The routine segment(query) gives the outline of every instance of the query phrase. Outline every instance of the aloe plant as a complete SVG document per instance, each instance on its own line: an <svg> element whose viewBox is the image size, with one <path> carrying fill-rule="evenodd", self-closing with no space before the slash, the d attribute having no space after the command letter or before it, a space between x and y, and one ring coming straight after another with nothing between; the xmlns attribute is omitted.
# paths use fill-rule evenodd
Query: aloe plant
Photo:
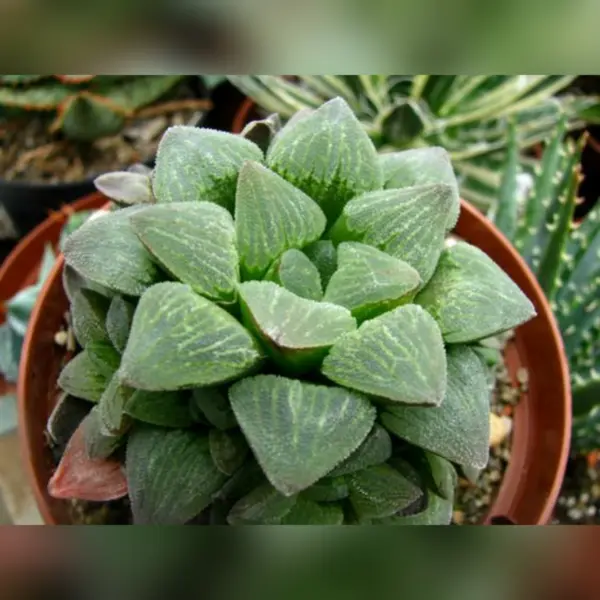
<svg viewBox="0 0 600 600"><path fill-rule="evenodd" d="M70 439L48 488L53 497L108 501L129 496L134 523L185 523L201 517L212 523L253 524L450 523L457 469L482 469L488 461L489 396L486 366L473 347L478 341L521 324L535 315L533 305L490 257L468 243L445 244L459 216L459 195L446 152L436 147L380 156L348 105L338 97L278 130L276 118L251 124L242 135L185 127L171 127L162 138L153 173L116 173L101 176L96 183L116 200L115 210L85 224L67 239L64 250L73 329L82 350L66 365L58 380L64 394L48 429L60 429L61 408L76 398L88 403L88 413ZM264 150L248 138L262 140Z"/></svg>
<svg viewBox="0 0 600 600"><path fill-rule="evenodd" d="M492 217L501 230L510 238L533 270L550 302L563 336L565 350L570 364L574 419L573 442L575 448L583 451L600 448L600 432L598 427L600 407L600 207L595 206L581 222L573 222L574 209L578 201L577 192L581 177L580 156L587 137L583 136L576 143L570 140L564 141L567 125L564 117L546 146L539 171L533 178L529 194L520 197L517 188L518 166L517 133L513 128L497 211Z"/></svg>
<svg viewBox="0 0 600 600"><path fill-rule="evenodd" d="M378 147L399 149L428 146L441 146L449 152L460 184L461 196L485 211L494 207L506 155L509 117L515 121L518 132L518 144L521 152L546 139L553 132L562 114L566 115L569 129L581 128L585 122L597 119L598 97L562 93L573 81L575 76L402 76L369 75L347 76L326 75L308 76L301 75L292 79L279 76L230 76L230 81L268 112L278 112L285 120L299 111L314 109L331 97L340 95L346 99Z"/></svg>
<svg viewBox="0 0 600 600"><path fill-rule="evenodd" d="M1 75L0 80L0 108L4 113L12 114L16 111L28 111L56 114L49 128L52 133L61 132L65 137L80 141L91 141L100 137L117 133L123 126L126 118L133 116L138 109L154 102L170 91L184 76L134 76L54 75L50 76L30 75Z"/></svg>

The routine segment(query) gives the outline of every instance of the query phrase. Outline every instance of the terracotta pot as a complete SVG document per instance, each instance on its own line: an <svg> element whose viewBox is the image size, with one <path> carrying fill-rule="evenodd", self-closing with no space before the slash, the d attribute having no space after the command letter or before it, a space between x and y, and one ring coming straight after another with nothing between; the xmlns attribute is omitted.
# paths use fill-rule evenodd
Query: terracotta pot
<svg viewBox="0 0 600 600"><path fill-rule="evenodd" d="M491 256L511 277L535 305L537 317L518 329L514 341L507 347L506 358L510 373L515 377L518 368L523 367L529 371L529 390L516 409L512 445L512 458L496 499L484 523L543 524L549 522L561 486L569 450L571 426L571 403L568 368L560 334L547 301L534 276L518 253L501 233L478 211L463 200L461 214L455 233ZM44 431L47 419L57 399L56 384L64 354L53 342L54 333L61 327L68 302L63 290L61 276L64 260L60 257L48 279L33 312L25 343L19 379L19 411L22 445L32 484L42 516L49 525L69 523L65 503L49 497L45 487L54 469L51 456L45 444ZM253 106L246 102L242 108L247 118ZM244 118L240 118L235 125L243 127Z"/></svg>

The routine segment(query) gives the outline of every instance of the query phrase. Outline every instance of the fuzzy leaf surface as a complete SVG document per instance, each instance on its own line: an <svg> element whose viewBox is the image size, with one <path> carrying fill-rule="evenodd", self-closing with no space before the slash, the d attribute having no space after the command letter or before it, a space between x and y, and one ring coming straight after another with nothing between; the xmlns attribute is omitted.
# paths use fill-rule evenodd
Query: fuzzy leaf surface
<svg viewBox="0 0 600 600"><path fill-rule="evenodd" d="M231 408L227 394L218 389L205 387L194 389L192 393L192 398L194 403L198 407L209 423L218 429L224 431L236 427L237 423L235 416Z"/></svg>
<svg viewBox="0 0 600 600"><path fill-rule="evenodd" d="M321 282L324 290L326 288L333 274L337 268L337 251L335 246L331 240L319 240L302 249L303 251L317 268L321 277Z"/></svg>
<svg viewBox="0 0 600 600"><path fill-rule="evenodd" d="M135 306L130 302L122 297L117 295L110 301L110 305L106 317L106 329L108 337L116 350L122 353L126 346L135 310Z"/></svg>
<svg viewBox="0 0 600 600"><path fill-rule="evenodd" d="M295 504L289 512L285 515L281 521L281 525L322 525L326 526L333 525L342 525L344 520L344 514L342 508L335 504L330 503L326 504L320 504L312 500L300 496Z"/></svg>
<svg viewBox="0 0 600 600"><path fill-rule="evenodd" d="M165 427L181 429L189 427L193 424L189 401L189 395L184 392L149 392L142 390L135 390L127 400L124 406L124 412L132 418L147 424Z"/></svg>
<svg viewBox="0 0 600 600"><path fill-rule="evenodd" d="M111 378L112 374L103 369L99 368L86 350L83 350L67 363L59 375L58 384L61 389L73 396L92 402L98 402L102 395Z"/></svg>
<svg viewBox="0 0 600 600"><path fill-rule="evenodd" d="M238 431L221 431L217 429L211 429L209 433L209 441L210 453L217 468L226 475L231 476L242 466L249 452L249 447L243 435Z"/></svg>
<svg viewBox="0 0 600 600"><path fill-rule="evenodd" d="M323 293L320 274L317 268L303 252L295 249L292 249L285 252L278 261L275 262L267 274L266 279L269 279L300 297L318 301L323 298Z"/></svg>
<svg viewBox="0 0 600 600"><path fill-rule="evenodd" d="M237 502L233 507L230 512L227 519L230 525L275 524L279 524L285 515L289 513L297 501L297 496L285 496L267 483L256 488Z"/></svg>
<svg viewBox="0 0 600 600"><path fill-rule="evenodd" d="M96 292L86 289L82 289L76 293L71 304L71 317L73 330L76 338L83 348L90 343L99 341L100 342L108 341L108 336L105 324L110 304L109 300Z"/></svg>

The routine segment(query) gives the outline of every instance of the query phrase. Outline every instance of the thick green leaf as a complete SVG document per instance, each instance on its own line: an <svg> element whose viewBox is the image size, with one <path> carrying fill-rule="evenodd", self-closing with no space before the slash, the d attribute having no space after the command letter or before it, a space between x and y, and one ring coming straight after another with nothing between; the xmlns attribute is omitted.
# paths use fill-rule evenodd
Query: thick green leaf
<svg viewBox="0 0 600 600"><path fill-rule="evenodd" d="M148 175L126 171L117 171L115 172L109 172L101 175L94 180L95 187L107 197L122 205L148 204L155 201L152 194L151 179Z"/></svg>
<svg viewBox="0 0 600 600"><path fill-rule="evenodd" d="M115 292L84 278L74 269L67 264L65 264L62 273L62 281L65 292L69 302L73 302L76 293L82 289L89 289L98 293L110 299L115 295Z"/></svg>
<svg viewBox="0 0 600 600"><path fill-rule="evenodd" d="M68 237L64 246L65 262L86 279L101 285L111 290L130 296L139 296L150 286L160 280L162 276L157 267L152 261L150 255L132 229L129 218L138 211L141 207L131 207L104 214L85 223Z"/></svg>
<svg viewBox="0 0 600 600"><path fill-rule="evenodd" d="M335 243L353 239L378 248L388 254L404 261L416 270L425 284L430 279L434 271L443 248L447 222L452 209L453 188L446 184L426 184L421 186L399 189L393 189L370 193L355 198L347 204L342 215L330 232L330 236Z"/></svg>
<svg viewBox="0 0 600 600"><path fill-rule="evenodd" d="M114 372L119 368L120 362L120 356L109 341L95 341L89 343L85 349L91 361L97 370L103 373L108 377L111 377Z"/></svg>
<svg viewBox="0 0 600 600"><path fill-rule="evenodd" d="M236 185L239 172L244 162L250 160L262 162L263 154L259 147L243 137L209 129L185 126L175 126L168 129L162 138L158 149L152 183L154 195L159 203L166 203L200 201L211 201L233 211Z"/></svg>
<svg viewBox="0 0 600 600"><path fill-rule="evenodd" d="M17 399L15 395L11 394L7 394L0 396L0 436L2 436L13 431L17 428L18 422Z"/></svg>
<svg viewBox="0 0 600 600"><path fill-rule="evenodd" d="M141 298L135 313L129 339L123 355L120 372L122 382L134 388L152 391L172 390L211 385L238 378L257 366L261 356L254 340L242 325L223 309L195 293L188 285L177 283L161 283L150 288Z"/></svg>
<svg viewBox="0 0 600 600"><path fill-rule="evenodd" d="M363 395L340 388L332 388L269 375L264 375L246 379L233 385L229 392L231 404L238 421L258 461L270 482L282 493L289 496L309 487L328 473L355 450L365 438L372 427L375 417L375 409Z"/></svg>
<svg viewBox="0 0 600 600"><path fill-rule="evenodd" d="M261 120L252 121L246 125L240 134L243 137L253 142L260 147L263 152L266 152L273 138L281 130L281 120L278 114L275 113Z"/></svg>
<svg viewBox="0 0 600 600"><path fill-rule="evenodd" d="M274 263L267 274L266 279L271 280L300 297L318 301L323 298L323 293L320 274L317 268L303 252L295 249L292 249L285 252L278 261Z"/></svg>
<svg viewBox="0 0 600 600"><path fill-rule="evenodd" d="M344 520L344 513L342 508L335 504L327 504L323 505L306 498L300 497L290 511L285 515L281 521L281 525L342 525Z"/></svg>
<svg viewBox="0 0 600 600"><path fill-rule="evenodd" d="M372 430L362 444L343 462L334 469L329 475L329 477L335 477L350 474L385 462L392 456L392 441L387 431L379 425L375 424Z"/></svg>
<svg viewBox="0 0 600 600"><path fill-rule="evenodd" d="M18 378L19 364L23 340L21 336L15 333L10 327L8 323L3 323L0 327L0 373L9 382L16 382Z"/></svg>
<svg viewBox="0 0 600 600"><path fill-rule="evenodd" d="M223 501L227 503L236 502L248 494L257 487L267 482L265 477L257 462L252 459L245 462L245 464L233 475L226 482L218 491L213 494L213 499Z"/></svg>
<svg viewBox="0 0 600 600"><path fill-rule="evenodd" d="M383 188L382 173L376 150L363 127L344 100L336 98L327 102L315 111L296 121L293 126L283 128L273 141L267 155L267 162L270 167L318 202L331 223L339 216L346 202L358 194Z"/></svg>
<svg viewBox="0 0 600 600"><path fill-rule="evenodd" d="M124 412L131 417L139 421L152 425L173 428L186 428L194 425L190 408L190 402L189 393L181 392L149 392L142 390L135 390L125 403Z"/></svg>
<svg viewBox="0 0 600 600"><path fill-rule="evenodd" d="M242 312L247 326L256 330L265 344L267 350L273 359L283 367L301 371L309 370L320 363L326 352L340 336L355 330L356 322L347 309L333 304L305 299L298 296L272 282L248 282L241 284L239 291L242 302Z"/></svg>
<svg viewBox="0 0 600 600"><path fill-rule="evenodd" d="M301 493L303 497L316 502L334 502L348 497L349 493L347 481L345 477L328 477L322 479Z"/></svg>
<svg viewBox="0 0 600 600"><path fill-rule="evenodd" d="M109 300L103 296L89 289L82 289L74 295L71 304L71 316L73 331L78 342L84 347L93 342L102 342L109 341L105 324L110 304Z"/></svg>
<svg viewBox="0 0 600 600"><path fill-rule="evenodd" d="M132 216L131 221L133 229L150 252L168 273L180 282L189 284L196 292L214 301L229 303L235 301L236 287L239 280L239 273L234 224L232 217L224 208L209 202L185 202L150 206Z"/></svg>
<svg viewBox="0 0 600 600"><path fill-rule="evenodd" d="M103 426L107 432L113 435L122 433L130 425L130 418L124 412L125 406L134 392L134 390L121 384L119 378L118 373L115 373L98 402L98 413Z"/></svg>
<svg viewBox="0 0 600 600"><path fill-rule="evenodd" d="M100 369L85 349L66 364L59 377L58 384L61 389L73 396L97 403L100 399L113 374L107 373L105 369Z"/></svg>
<svg viewBox="0 0 600 600"><path fill-rule="evenodd" d="M431 479L433 483L432 490L435 494L448 501L454 502L455 489L457 481L457 475L456 470L452 463L438 455L426 451L425 455L428 462L431 473ZM468 470L472 467L464 467Z"/></svg>
<svg viewBox="0 0 600 600"><path fill-rule="evenodd" d="M211 425L223 431L237 427L237 421L230 405L227 395L219 389L206 387L204 388L198 388L193 390L192 395L193 401Z"/></svg>
<svg viewBox="0 0 600 600"><path fill-rule="evenodd" d="M435 318L439 325L446 343L459 343L475 341L509 330L527 321L536 315L533 305L508 275L483 252L475 247L462 241L444 250L435 273L428 285L417 295L415 302L421 305Z"/></svg>
<svg viewBox="0 0 600 600"><path fill-rule="evenodd" d="M470 466L474 468L484 468L487 464L489 452L489 395L485 368L475 352L467 346L453 346L448 351L448 374L446 395L441 405L437 407L411 407L399 405L387 406L385 411L381 416L381 422L389 431L400 438L458 464Z"/></svg>
<svg viewBox="0 0 600 600"><path fill-rule="evenodd" d="M129 436L126 458L126 472L133 515L135 524L158 524L162 525L183 524L199 514L211 503L212 495L222 487L227 478L215 467L210 454L208 437L197 432L142 426L134 429Z"/></svg>
<svg viewBox="0 0 600 600"><path fill-rule="evenodd" d="M246 162L240 171L236 194L235 221L238 246L243 272L247 279L261 279L273 261L291 248L301 248L319 239L326 227L326 218L319 206L309 197L277 174L256 162Z"/></svg>
<svg viewBox="0 0 600 600"><path fill-rule="evenodd" d="M317 268L320 274L323 288L326 288L333 274L337 268L337 250L331 240L320 240L304 248L303 251Z"/></svg>
<svg viewBox="0 0 600 600"><path fill-rule="evenodd" d="M31 314L41 290L40 284L37 284L21 290L6 303L6 320L13 333L20 337L24 337L26 332Z"/></svg>
<svg viewBox="0 0 600 600"><path fill-rule="evenodd" d="M132 303L117 295L111 300L108 312L106 318L106 329L108 337L117 351L123 352L126 346L135 310L135 306Z"/></svg>
<svg viewBox="0 0 600 600"><path fill-rule="evenodd" d="M289 513L297 501L297 496L285 496L278 491L269 484L265 484L258 487L236 503L229 513L227 520L230 525L273 524L279 524L285 515Z"/></svg>
<svg viewBox="0 0 600 600"><path fill-rule="evenodd" d="M459 190L457 182L448 152L444 148L432 146L433 147L411 149L399 152L386 153L379 156L380 163L383 171L385 189L413 187L428 184L444 183L452 186L452 201L446 224L446 229L450 230L456 225L460 210Z"/></svg>
<svg viewBox="0 0 600 600"><path fill-rule="evenodd" d="M409 526L410 525L448 525L451 523L453 511L453 502L442 498L438 496L430 490L426 490L427 500L427 506L424 510L413 515L401 516L392 516L377 520L373 523L380 525Z"/></svg>
<svg viewBox="0 0 600 600"><path fill-rule="evenodd" d="M109 458L124 441L124 436L120 433L112 434L106 430L100 416L99 406L94 406L87 416L84 419L81 424L84 441L87 455L89 459L94 460L105 459Z"/></svg>
<svg viewBox="0 0 600 600"><path fill-rule="evenodd" d="M412 304L403 306L362 324L357 331L346 335L336 342L323 362L322 374L338 384L401 403L436 406L442 402L446 389L446 357L440 331L433 318L420 307Z"/></svg>
<svg viewBox="0 0 600 600"><path fill-rule="evenodd" d="M238 431L227 432L216 429L211 429L209 433L209 445L212 458L217 468L226 475L231 476L242 466L249 452L249 447L243 435Z"/></svg>
<svg viewBox="0 0 600 600"><path fill-rule="evenodd" d="M359 321L371 318L409 301L421 282L418 272L406 263L375 248L356 242L344 242L338 246L338 269L330 278L323 300L348 308Z"/></svg>
<svg viewBox="0 0 600 600"><path fill-rule="evenodd" d="M405 508L418 499L423 493L420 488L400 474L397 470L386 464L380 464L354 473L349 477L350 501L359 520L388 517Z"/></svg>

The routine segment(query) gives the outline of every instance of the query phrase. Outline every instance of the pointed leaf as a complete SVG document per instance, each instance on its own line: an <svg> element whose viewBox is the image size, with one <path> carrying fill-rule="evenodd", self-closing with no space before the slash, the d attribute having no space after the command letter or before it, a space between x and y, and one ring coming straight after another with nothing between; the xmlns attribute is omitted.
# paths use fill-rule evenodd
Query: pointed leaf
<svg viewBox="0 0 600 600"><path fill-rule="evenodd" d="M279 524L285 515L289 513L297 501L297 496L285 496L279 492L269 484L265 484L256 488L246 496L237 502L231 510L227 518L229 525L272 524Z"/></svg>
<svg viewBox="0 0 600 600"><path fill-rule="evenodd" d="M263 154L259 147L243 137L209 129L185 126L174 126L169 128L162 138L158 149L152 183L154 195L159 203L207 201L219 204L231 211L234 205L235 192L238 175L243 163L248 160L262 162Z"/></svg>
<svg viewBox="0 0 600 600"><path fill-rule="evenodd" d="M285 368L296 369L300 372L311 369L322 360L328 348L345 333L355 330L356 322L347 309L333 304L305 299L271 282L247 282L242 284L239 289L242 302L242 311L245 322L249 328L255 329L265 344L267 350L273 359Z"/></svg>
<svg viewBox="0 0 600 600"><path fill-rule="evenodd" d="M430 490L426 490L427 502L426 508L422 511L412 515L400 516L392 516L377 520L373 523L380 525L409 526L410 525L450 525L452 519L453 509L453 502L442 498L438 496Z"/></svg>
<svg viewBox="0 0 600 600"><path fill-rule="evenodd" d="M272 262L287 250L294 248L300 248L319 239L326 226L325 216L317 204L308 196L272 171L255 162L246 162L241 169L236 193L235 220L239 254L243 270L247 278L255 279L263 276Z"/></svg>
<svg viewBox="0 0 600 600"><path fill-rule="evenodd" d="M135 305L120 296L116 296L111 300L106 319L106 329L108 337L116 350L122 353L126 346L135 310Z"/></svg>
<svg viewBox="0 0 600 600"><path fill-rule="evenodd" d="M181 429L193 426L189 395L181 392L149 392L142 390L135 390L125 403L124 412L131 417L139 421L152 425Z"/></svg>
<svg viewBox="0 0 600 600"><path fill-rule="evenodd" d="M229 392L232 407L243 432L264 472L272 484L282 493L289 496L308 487L320 479L351 454L366 437L374 422L375 410L366 398L348 390L311 384L276 376L265 375L246 379L233 385Z"/></svg>
<svg viewBox="0 0 600 600"><path fill-rule="evenodd" d="M189 284L196 292L214 301L231 302L235 301L235 289L239 278L238 259L233 218L223 207L207 202L171 203L167 205L155 205L140 211L131 218L132 227L149 251L163 267L169 273L180 282Z"/></svg>
<svg viewBox="0 0 600 600"><path fill-rule="evenodd" d="M103 369L99 369L86 350L84 350L73 358L64 368L61 373L58 380L58 384L61 389L75 397L84 399L93 402L98 402L101 397L111 378L112 374L108 373Z"/></svg>
<svg viewBox="0 0 600 600"><path fill-rule="evenodd" d="M484 468L487 464L489 452L489 396L485 368L473 350L466 346L453 346L448 351L448 370L447 393L440 407L411 407L399 405L387 406L385 411L381 416L381 421L385 428L398 437L458 464L470 466L474 468Z"/></svg>
<svg viewBox="0 0 600 600"><path fill-rule="evenodd" d="M104 214L98 218L89 220L66 239L64 249L65 262L83 277L108 288L126 295L139 296L150 286L162 277L151 257L131 227L130 218L141 207L131 207Z"/></svg>
<svg viewBox="0 0 600 600"><path fill-rule="evenodd" d="M253 142L264 152L267 150L273 138L281 130L281 120L278 114L275 113L261 120L252 121L245 126L240 135L245 138Z"/></svg>
<svg viewBox="0 0 600 600"><path fill-rule="evenodd" d="M417 295L415 302L424 307L438 322L446 343L461 343L479 340L511 329L531 319L536 313L533 305L508 275L483 252L475 247L462 241L444 250L435 273L428 285Z"/></svg>
<svg viewBox="0 0 600 600"><path fill-rule="evenodd" d="M335 477L350 474L385 462L392 456L392 441L387 431L379 425L375 424L372 430L362 444L343 462L334 469L329 475L329 477Z"/></svg>
<svg viewBox="0 0 600 600"><path fill-rule="evenodd" d="M322 374L338 384L404 404L439 405L443 400L446 388L446 358L441 333L433 318L420 307L415 305L405 305L364 323L357 330L341 338L336 342L323 362Z"/></svg>
<svg viewBox="0 0 600 600"><path fill-rule="evenodd" d="M296 249L292 249L285 252L277 262L275 262L267 274L266 279L269 279L300 297L318 301L323 298L323 293L320 275L317 268L304 253Z"/></svg>
<svg viewBox="0 0 600 600"><path fill-rule="evenodd" d="M6 303L6 318L7 322L14 333L19 336L24 337L27 329L31 313L39 295L41 288L38 284L22 289Z"/></svg>
<svg viewBox="0 0 600 600"><path fill-rule="evenodd" d="M296 503L289 512L285 515L281 521L281 525L342 525L344 520L344 513L341 507L335 504L327 504L323 505L306 498L299 497Z"/></svg>
<svg viewBox="0 0 600 600"><path fill-rule="evenodd" d="M86 289L82 289L74 295L71 305L71 316L73 331L78 342L84 347L93 342L99 342L108 341L108 337L105 324L110 304L109 300L103 296L91 290Z"/></svg>
<svg viewBox="0 0 600 600"><path fill-rule="evenodd" d="M243 464L248 454L249 450L248 444L242 434L237 431L229 432L216 429L211 429L209 433L209 444L211 456L217 468L223 473L230 476L234 474Z"/></svg>
<svg viewBox="0 0 600 600"><path fill-rule="evenodd" d="M350 201L346 206L342 215L329 234L334 243L353 239L378 248L388 254L404 261L416 270L424 283L430 279L434 271L443 248L447 222L452 209L453 188L446 184L428 184L416 187L386 190L362 195Z"/></svg>
<svg viewBox="0 0 600 600"><path fill-rule="evenodd" d="M97 177L94 181L96 189L112 200L123 205L129 205L149 203L154 203L154 198L152 193L151 178L146 174L137 173L125 171L117 171L103 174Z"/></svg>
<svg viewBox="0 0 600 600"><path fill-rule="evenodd" d="M96 369L107 377L111 377L115 371L119 368L120 362L120 355L114 348L110 342L104 341L95 341L89 343L85 349L91 361Z"/></svg>
<svg viewBox="0 0 600 600"><path fill-rule="evenodd" d="M76 431L70 441L56 470L48 483L48 492L53 498L64 499L76 498L80 500L99 502L106 502L124 497L128 492L128 483L120 463L114 461L99 459L90 459L87 454L84 436L84 425L82 424Z"/></svg>
<svg viewBox="0 0 600 600"><path fill-rule="evenodd" d="M317 268L320 274L323 288L326 288L333 274L337 268L337 250L331 240L320 240L305 247L303 251Z"/></svg>
<svg viewBox="0 0 600 600"><path fill-rule="evenodd" d="M322 479L301 493L303 497L316 502L334 502L348 497L349 491L347 481L345 477L328 477Z"/></svg>
<svg viewBox="0 0 600 600"><path fill-rule="evenodd" d="M252 337L238 321L223 309L194 293L190 286L178 283L161 283L150 288L141 298L135 313L129 339L122 358L120 373L122 382L134 388L152 391L157 391L213 385L240 377L259 364L260 354Z"/></svg>
<svg viewBox="0 0 600 600"><path fill-rule="evenodd" d="M425 455L430 467L432 478L434 485L432 490L435 494L448 501L454 502L455 489L457 481L457 477L456 470L452 463L438 455L427 451ZM470 469L470 467L465 468Z"/></svg>
<svg viewBox="0 0 600 600"><path fill-rule="evenodd" d="M84 278L74 269L67 264L63 266L62 279L63 287L70 303L72 303L76 293L82 289L89 289L98 293L110 299L115 295L115 292L109 290L102 286Z"/></svg>
<svg viewBox="0 0 600 600"><path fill-rule="evenodd" d="M405 508L418 499L423 493L420 488L401 475L398 471L386 464L381 464L364 469L349 476L350 500L359 520L388 517Z"/></svg>
<svg viewBox="0 0 600 600"><path fill-rule="evenodd" d="M125 406L131 396L134 392L134 390L123 385L120 382L118 373L115 373L98 402L98 413L103 426L109 434L113 435L122 433L130 424L130 420L124 411Z"/></svg>
<svg viewBox="0 0 600 600"><path fill-rule="evenodd" d="M273 141L267 155L267 164L275 171L315 200L321 207L331 223L337 218L348 200L361 193L382 188L382 174L376 150L363 127L344 100L336 98L327 102L315 111L296 121L292 127L282 129Z"/></svg>
<svg viewBox="0 0 600 600"><path fill-rule="evenodd" d="M217 389L207 387L194 389L192 393L193 400L211 425L222 431L237 427L237 421L230 405L229 400L226 394Z"/></svg>
<svg viewBox="0 0 600 600"><path fill-rule="evenodd" d="M100 414L99 407L95 405L82 422L82 426L85 445L87 456L92 460L109 458L124 441L124 436L121 434L112 434L107 431L104 426Z"/></svg>
<svg viewBox="0 0 600 600"><path fill-rule="evenodd" d="M385 189L394 189L416 187L428 184L446 184L452 187L451 206L447 216L446 227L447 231L453 229L457 222L460 210L460 202L458 185L448 152L444 148L432 146L425 148L417 148L398 152L386 153L379 156L380 163L383 171Z"/></svg>
<svg viewBox="0 0 600 600"><path fill-rule="evenodd" d="M230 477L224 485L216 492L212 495L214 500L220 500L228 503L232 502L236 502L248 494L257 487L266 483L266 479L260 467L256 461L251 459L246 462L234 475Z"/></svg>
<svg viewBox="0 0 600 600"><path fill-rule="evenodd" d="M226 477L214 466L209 449L208 438L196 432L184 430L174 430L142 426L133 430L128 439L126 462L127 479L129 483L131 504L135 524L183 524L199 514L211 503L211 496L226 482Z"/></svg>
<svg viewBox="0 0 600 600"><path fill-rule="evenodd" d="M421 282L418 272L404 262L370 246L355 242L343 242L338 248L338 269L332 276L325 292L324 301L344 306L352 311L353 316L360 321L374 317L409 301Z"/></svg>
<svg viewBox="0 0 600 600"><path fill-rule="evenodd" d="M85 417L90 413L91 405L87 401L77 398L66 393L64 393L59 396L58 400L49 417L46 426L46 430L49 436L55 444L65 446L68 442Z"/></svg>

